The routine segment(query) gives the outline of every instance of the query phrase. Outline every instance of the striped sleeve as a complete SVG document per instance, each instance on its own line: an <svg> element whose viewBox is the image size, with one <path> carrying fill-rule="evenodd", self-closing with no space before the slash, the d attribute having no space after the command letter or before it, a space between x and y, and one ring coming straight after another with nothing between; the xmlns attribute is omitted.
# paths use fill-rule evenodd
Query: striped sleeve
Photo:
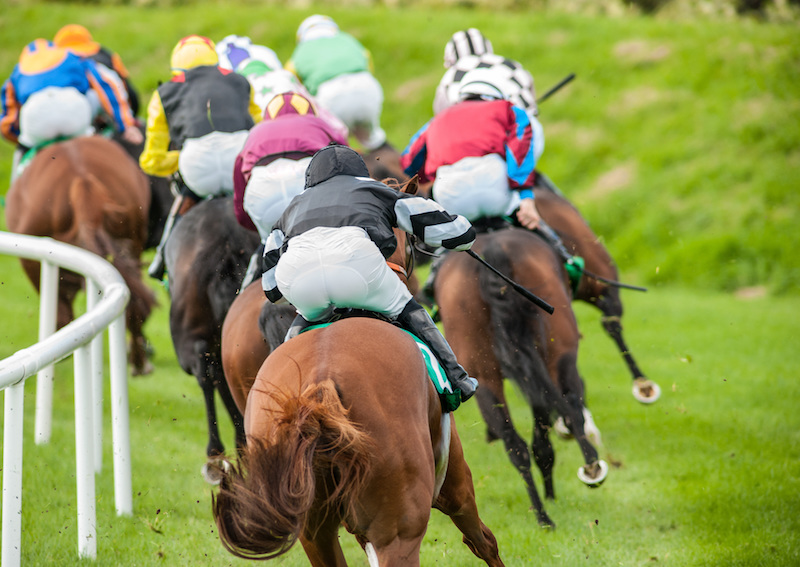
<svg viewBox="0 0 800 567"><path fill-rule="evenodd" d="M14 86L9 78L3 85L0 95L0 127L3 137L16 144L19 134L19 110L20 106L17 101Z"/></svg>
<svg viewBox="0 0 800 567"><path fill-rule="evenodd" d="M283 297L281 292L278 289L275 273L279 258L281 254L281 250L285 241L285 236L281 229L275 228L266 240L263 259L262 287L268 300L274 303L278 301Z"/></svg>
<svg viewBox="0 0 800 567"><path fill-rule="evenodd" d="M468 250L472 245L476 237L475 230L469 221L463 216L450 214L434 201L416 196L404 195L396 201L394 210L399 228L413 234L430 246L437 247L442 246L448 249L457 250Z"/></svg>

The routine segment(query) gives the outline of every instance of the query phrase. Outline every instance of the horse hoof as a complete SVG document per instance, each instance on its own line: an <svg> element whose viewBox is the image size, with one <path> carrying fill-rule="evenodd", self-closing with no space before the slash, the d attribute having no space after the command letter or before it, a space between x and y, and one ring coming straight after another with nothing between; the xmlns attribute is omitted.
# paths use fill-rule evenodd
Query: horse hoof
<svg viewBox="0 0 800 567"><path fill-rule="evenodd" d="M559 416L556 420L553 425L553 429L560 439L569 440L573 438L572 434L566 425L563 417Z"/></svg>
<svg viewBox="0 0 800 567"><path fill-rule="evenodd" d="M148 375L154 372L155 368L152 362L147 360L140 366L134 366L131 370L132 376L143 376Z"/></svg>
<svg viewBox="0 0 800 567"><path fill-rule="evenodd" d="M201 473L205 481L209 484L214 486L219 485L223 477L231 468L230 462L223 458L217 458L213 459L209 459L201 468Z"/></svg>
<svg viewBox="0 0 800 567"><path fill-rule="evenodd" d="M636 400L644 404L651 404L655 402L660 398L661 390L659 386L654 382L645 378L641 377L634 380L632 391Z"/></svg>
<svg viewBox="0 0 800 567"><path fill-rule="evenodd" d="M589 465L585 465L579 468L577 475L580 480L591 488L599 487L606 479L608 472L608 464L603 460L601 459Z"/></svg>

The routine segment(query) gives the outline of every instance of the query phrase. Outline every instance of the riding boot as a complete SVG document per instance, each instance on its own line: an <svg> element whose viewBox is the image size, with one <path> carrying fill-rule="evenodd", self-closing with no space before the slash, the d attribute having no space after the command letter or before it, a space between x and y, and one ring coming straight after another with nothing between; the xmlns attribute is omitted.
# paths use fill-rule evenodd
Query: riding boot
<svg viewBox="0 0 800 567"><path fill-rule="evenodd" d="M404 328L420 338L431 350L442 366L451 384L461 392L461 402L466 401L473 396L478 386L477 380L469 376L462 366L458 363L455 355L447 342L423 307L412 298L397 318L397 322Z"/></svg>
<svg viewBox="0 0 800 567"><path fill-rule="evenodd" d="M314 324L305 319L301 314L297 313L297 314L285 336L283 341L284 343L293 338L297 336L305 329L310 326Z"/></svg>
<svg viewBox="0 0 800 567"><path fill-rule="evenodd" d="M253 253L251 257L244 277L240 288L242 291L262 275L262 267L261 258L263 254L265 246L263 242L262 242Z"/></svg>
<svg viewBox="0 0 800 567"><path fill-rule="evenodd" d="M163 231L161 239L157 247L153 260L148 268L148 275L156 280L163 281L165 270L164 250L169 237L177 220L191 208L191 207L202 199L185 188L183 192L176 197L169 212Z"/></svg>
<svg viewBox="0 0 800 567"><path fill-rule="evenodd" d="M541 218L539 224L535 231L547 241L556 251L564 262L565 268L568 274L573 292L577 289L578 284L584 272L584 259L579 256L571 254L567 249L559 235Z"/></svg>

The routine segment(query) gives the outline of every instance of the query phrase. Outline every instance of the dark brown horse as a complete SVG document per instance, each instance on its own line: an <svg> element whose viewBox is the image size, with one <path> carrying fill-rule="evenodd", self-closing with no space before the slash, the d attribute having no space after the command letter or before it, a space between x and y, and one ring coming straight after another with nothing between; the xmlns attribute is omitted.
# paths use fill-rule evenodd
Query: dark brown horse
<svg viewBox="0 0 800 567"><path fill-rule="evenodd" d="M152 372L152 365L147 357L143 326L155 303L154 293L142 281L140 259L147 237L147 217L151 202L147 179L136 163L119 144L100 136L76 138L47 146L38 152L30 164L10 188L6 200L6 220L9 230L15 233L50 237L88 250L109 260L121 274L131 292L131 298L126 311L127 327L131 336L129 353L133 375ZM58 297L57 326L62 327L74 319L73 302L84 283L83 278L72 272L61 270ZM27 275L38 291L40 275L39 262L23 259L22 264Z"/></svg>
<svg viewBox="0 0 800 567"><path fill-rule="evenodd" d="M355 536L373 566L419 565L420 547L428 525L431 506L450 516L472 552L489 565L502 565L494 535L479 518L471 476L452 415L443 412L417 345L405 332L386 322L367 318L349 318L304 333L275 349L265 361L249 394L245 418L248 446L234 469L225 473L212 506L223 544L232 554L249 559L269 559L285 553L299 540L313 566L341 566L347 564L338 539L340 524Z"/></svg>
<svg viewBox="0 0 800 567"><path fill-rule="evenodd" d="M533 457L544 478L546 498L554 498L553 471L555 455L548 435L554 415L561 415L580 446L585 462L577 475L591 487L603 483L608 466L599 459L597 451L586 437L584 412L584 385L577 368L579 335L576 319L571 308L572 298L565 283L564 268L552 248L542 239L526 230L506 228L480 235L472 249L498 270L554 307L554 312L551 316L514 291L508 284L468 255L452 253L444 260L435 283L435 294L446 336L461 364L481 384L475 397L488 428L489 440L502 439L510 459L523 478L532 504L542 525L552 525L538 495L531 473L531 459L527 445L514 428L503 389L504 377L515 381L532 410L534 422L532 448Z"/></svg>
<svg viewBox="0 0 800 567"><path fill-rule="evenodd" d="M595 306L603 313L602 326L618 347L631 373L633 380L633 396L642 403L654 403L660 395L660 389L657 384L647 378L639 368L623 337L622 321L623 307L620 297L620 288L609 284L593 276L616 282L619 278L617 267L607 250L578 211L568 200L548 189L539 187L534 190L537 207L542 217L559 235L570 252L584 258L586 271L574 295L575 299L581 300Z"/></svg>
<svg viewBox="0 0 800 567"><path fill-rule="evenodd" d="M224 446L220 438L214 401L218 392L233 422L236 432L236 444L241 447L245 440L241 414L232 397L223 373L221 358L221 328L226 315L240 287L251 255L259 243L257 234L243 228L235 219L232 198L215 198L205 200L194 206L176 223L165 248L165 263L167 270L171 302L170 309L170 328L177 359L182 369L196 378L203 392L209 433L209 440L206 451L209 462L216 462L224 453ZM213 475L218 468L203 466L203 474L208 482L215 483L219 480Z"/></svg>

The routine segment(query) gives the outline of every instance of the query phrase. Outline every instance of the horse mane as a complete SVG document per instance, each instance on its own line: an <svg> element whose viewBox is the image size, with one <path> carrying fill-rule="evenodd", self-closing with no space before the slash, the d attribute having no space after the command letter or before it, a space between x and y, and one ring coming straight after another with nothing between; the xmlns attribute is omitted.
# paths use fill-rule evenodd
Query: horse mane
<svg viewBox="0 0 800 567"><path fill-rule="evenodd" d="M324 496L327 509L335 509L346 502L355 503L371 472L371 456L375 450L372 439L348 419L348 411L343 407L333 382L327 381L308 385L299 396L280 391L266 393L278 404L271 440L249 438L247 447L236 466L223 478L218 495L212 497L212 506L223 545L232 554L245 559L272 559L288 552L298 539L320 487L328 490ZM345 509L344 515L354 517L355 510Z"/></svg>

